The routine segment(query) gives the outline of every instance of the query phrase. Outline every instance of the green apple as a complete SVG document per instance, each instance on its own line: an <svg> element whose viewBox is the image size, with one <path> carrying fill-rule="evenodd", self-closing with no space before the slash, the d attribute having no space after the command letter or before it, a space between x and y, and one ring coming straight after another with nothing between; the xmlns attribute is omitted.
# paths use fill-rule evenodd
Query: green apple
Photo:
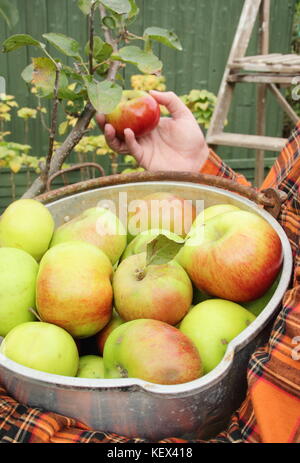
<svg viewBox="0 0 300 463"><path fill-rule="evenodd" d="M139 254L146 251L147 245L150 242L158 236L162 234L175 241L181 242L182 238L175 234L167 230L152 229L142 232L138 235L129 243L124 252L122 256L121 261L132 255Z"/></svg>
<svg viewBox="0 0 300 463"><path fill-rule="evenodd" d="M108 324L96 335L96 342L97 348L101 356L102 354L103 356L104 346L106 341L109 335L113 330L119 326L124 323L124 321L115 310L114 308L113 311L112 317Z"/></svg>
<svg viewBox="0 0 300 463"><path fill-rule="evenodd" d="M201 376L202 372L201 360L195 345L181 332L176 328L161 321L145 319L141 319L124 323L113 331L109 336L105 344L103 357L105 369L105 378L139 378L157 384L179 384L195 380Z"/></svg>
<svg viewBox="0 0 300 463"><path fill-rule="evenodd" d="M55 230L51 244L51 247L55 246L64 242L75 241L86 241L96 246L106 254L114 265L118 260L122 254L127 244L127 233L125 228L116 215L106 208L98 207L88 209L68 222L62 225Z"/></svg>
<svg viewBox="0 0 300 463"><path fill-rule="evenodd" d="M228 343L233 339L255 320L255 316L240 305L230 301L219 299L210 299L199 304L193 307L184 318L180 325L180 331L186 335L194 343L197 348L203 364L203 370L205 374L214 369L222 359L226 351Z"/></svg>
<svg viewBox="0 0 300 463"><path fill-rule="evenodd" d="M248 302L242 303L243 307L244 307L256 316L258 316L266 306L274 294L280 280L280 276L276 278L276 279L272 286L269 288L263 296L255 300Z"/></svg>
<svg viewBox="0 0 300 463"><path fill-rule="evenodd" d="M99 379L104 378L104 365L103 358L99 356L93 355L84 355L79 358L79 366L78 368L77 377L84 378L94 378Z"/></svg>
<svg viewBox="0 0 300 463"><path fill-rule="evenodd" d="M217 215L206 222L204 227L188 239L178 255L176 259L185 269L196 287L216 297L236 302L247 302L261 297L273 283L279 272L282 264L282 247L280 239L276 231L266 220L254 213L238 210Z"/></svg>
<svg viewBox="0 0 300 463"><path fill-rule="evenodd" d="M31 255L20 249L4 247L0 249L0 336L5 336L14 327L22 323L34 320L35 316L28 310L31 308L35 309L35 295L36 281L38 270L38 265L36 261Z"/></svg>
<svg viewBox="0 0 300 463"><path fill-rule="evenodd" d="M69 376L76 376L79 362L79 357L77 347L75 342L71 335L63 329L55 325L42 322L27 322L19 325L12 329L3 340L0 347L0 352L8 358L24 366L41 371L58 375Z"/></svg>
<svg viewBox="0 0 300 463"><path fill-rule="evenodd" d="M10 204L0 218L0 247L12 247L21 249L27 252L31 255L39 262L41 258L48 249L54 230L54 221L52 215L46 207L38 201L31 199L20 199Z"/></svg>
<svg viewBox="0 0 300 463"><path fill-rule="evenodd" d="M161 231L167 230L184 238L189 231L196 216L196 209L192 203L180 197L168 192L155 192L139 199L137 204L133 202L129 204L128 213L128 240L129 242L136 236L142 232L151 229L157 229Z"/></svg>
<svg viewBox="0 0 300 463"><path fill-rule="evenodd" d="M106 254L94 245L81 241L70 241L56 246L48 250L41 261L37 279L36 299L38 312L43 321L56 324L67 330L75 338L91 337L103 328L110 320L112 313L112 298L113 298L111 281L112 275L112 265Z"/></svg>
<svg viewBox="0 0 300 463"><path fill-rule="evenodd" d="M114 275L113 282L114 300L115 308L123 320L127 321L141 318L154 319L175 325L184 317L191 305L193 295L191 282L187 274L184 270L176 261L172 260L165 264L157 265L150 265L146 266L146 252L141 254L133 255L122 261Z"/></svg>

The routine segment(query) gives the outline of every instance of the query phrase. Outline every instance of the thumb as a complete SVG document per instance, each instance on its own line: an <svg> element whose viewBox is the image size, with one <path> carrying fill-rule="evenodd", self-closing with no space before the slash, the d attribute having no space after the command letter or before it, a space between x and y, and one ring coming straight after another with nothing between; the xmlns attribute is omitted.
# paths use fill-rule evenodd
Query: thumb
<svg viewBox="0 0 300 463"><path fill-rule="evenodd" d="M149 92L153 98L161 105L165 106L168 110L173 118L174 119L180 119L188 116L189 117L192 115L190 111L179 97L173 92L161 92L152 90Z"/></svg>

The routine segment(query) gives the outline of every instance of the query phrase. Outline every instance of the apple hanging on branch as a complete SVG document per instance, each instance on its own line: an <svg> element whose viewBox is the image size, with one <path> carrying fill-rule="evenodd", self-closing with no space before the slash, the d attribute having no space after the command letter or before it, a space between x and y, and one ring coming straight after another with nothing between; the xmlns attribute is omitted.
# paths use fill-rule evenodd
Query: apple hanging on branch
<svg viewBox="0 0 300 463"><path fill-rule="evenodd" d="M66 159L88 130L92 119L96 113L111 114L122 100L124 81L118 70L129 64L136 66L140 72L148 74L160 74L163 65L152 49L153 40L177 50L183 50L175 32L158 27L148 27L141 36L129 32L129 26L138 18L139 10L135 0L78 0L78 5L84 15L88 16L89 32L89 42L82 46L74 39L63 34L51 32L43 35L44 41L40 41L27 34L12 35L2 43L2 51L8 53L25 46L33 46L41 51L42 57L33 58L32 63L25 68L21 75L27 84L35 86L38 96L42 98L53 98L53 107L49 132L49 146L45 162L40 175L33 183L23 197L31 198L45 191L48 178L61 169ZM68 104L71 100L73 108L72 116L78 120L61 145L55 150L54 143L57 131L58 112L61 105L69 112ZM158 107L153 110L154 116L151 120L143 117L143 130L155 127L159 120ZM60 54L73 61L73 65L68 65L62 59L52 55L47 49L46 42L54 47ZM138 129L137 135L141 135L140 124L135 125ZM140 42L142 46L132 45L132 42Z"/></svg>

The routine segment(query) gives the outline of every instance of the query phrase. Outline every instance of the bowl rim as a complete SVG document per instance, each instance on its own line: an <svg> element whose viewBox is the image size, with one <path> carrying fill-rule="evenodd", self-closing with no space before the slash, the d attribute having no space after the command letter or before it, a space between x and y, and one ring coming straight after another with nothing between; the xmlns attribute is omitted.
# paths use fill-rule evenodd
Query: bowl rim
<svg viewBox="0 0 300 463"><path fill-rule="evenodd" d="M186 186L190 188L218 193L224 195L249 207L259 215L268 221L278 234L282 243L283 255L283 261L280 281L271 299L263 310L252 323L228 344L224 357L221 361L213 370L201 377L190 382L174 385L163 385L152 383L136 378L110 379L90 379L56 375L36 370L19 364L7 358L0 352L0 374L2 366L15 375L21 376L29 381L48 384L53 386L88 390L138 389L155 395L183 397L209 388L222 380L228 373L234 361L235 354L252 341L264 329L275 314L290 283L293 267L293 259L291 247L286 234L281 226L273 216L252 201L237 194L221 188L187 182L176 182L172 181L156 182L145 182L126 184L97 188L68 196L47 204L47 208L67 200L73 197L80 197L93 192L115 189L124 190L129 186L134 188L143 185L153 185Z"/></svg>

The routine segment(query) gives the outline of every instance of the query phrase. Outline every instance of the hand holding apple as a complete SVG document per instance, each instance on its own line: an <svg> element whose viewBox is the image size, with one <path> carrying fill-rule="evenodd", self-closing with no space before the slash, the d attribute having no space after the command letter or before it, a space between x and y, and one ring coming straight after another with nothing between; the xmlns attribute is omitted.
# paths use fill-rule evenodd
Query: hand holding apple
<svg viewBox="0 0 300 463"><path fill-rule="evenodd" d="M106 115L106 122L112 125L115 129L116 135L119 140L124 140L124 131L127 127L132 130L137 138L145 135L151 132L156 127L159 122L160 116L160 108L158 103L151 95L144 91L132 90L125 90L123 92L121 101L112 113Z"/></svg>
<svg viewBox="0 0 300 463"><path fill-rule="evenodd" d="M172 92L163 92L151 91L150 94L157 102L160 105L166 106L170 113L171 117L160 118L158 126L148 134L137 139L131 129L125 129L124 133L125 141L120 141L116 136L116 132L114 128L111 124L105 124L105 115L97 114L96 119L100 128L103 130L108 144L113 150L121 154L125 154L129 153L134 156L140 166L148 170L155 171L161 170L170 171L187 171L198 172L208 157L209 150L202 132L192 113L180 99L177 95Z"/></svg>

